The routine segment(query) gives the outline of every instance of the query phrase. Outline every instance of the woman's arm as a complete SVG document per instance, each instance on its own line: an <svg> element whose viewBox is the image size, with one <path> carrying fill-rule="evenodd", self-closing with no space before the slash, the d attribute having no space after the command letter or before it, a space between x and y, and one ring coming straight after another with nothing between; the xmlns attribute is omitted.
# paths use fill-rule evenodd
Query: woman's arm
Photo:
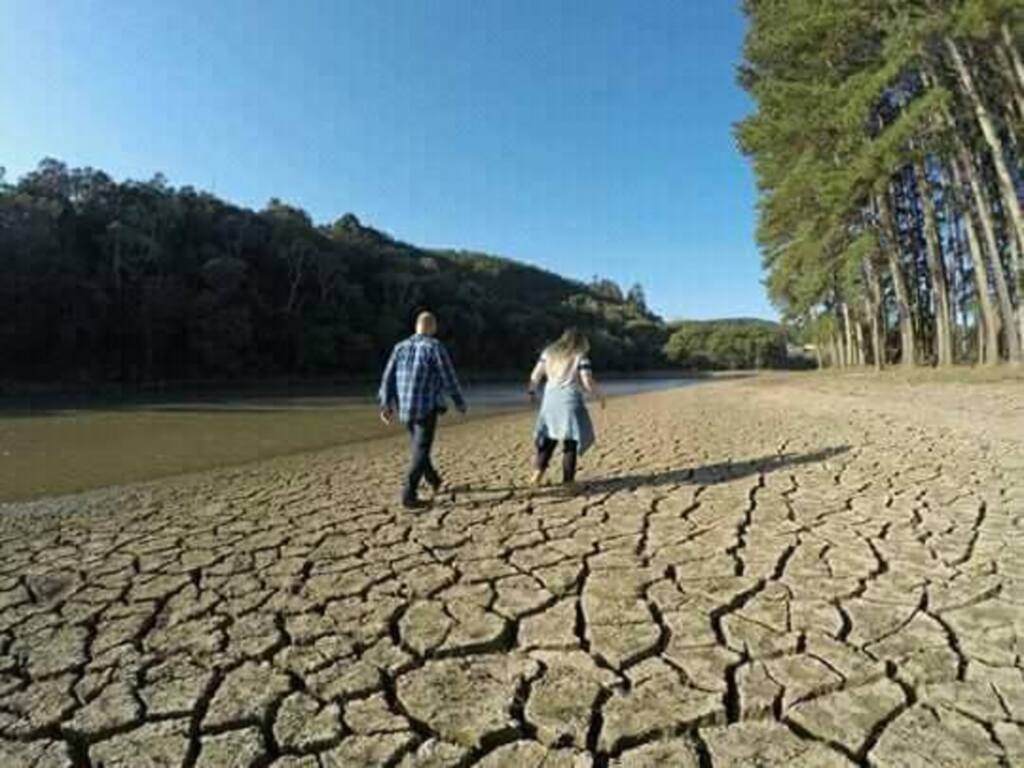
<svg viewBox="0 0 1024 768"><path fill-rule="evenodd" d="M546 373L545 361L542 356L538 361L530 375L528 386L528 393L531 399L535 398L537 390L544 378Z"/></svg>
<svg viewBox="0 0 1024 768"><path fill-rule="evenodd" d="M602 409L606 408L606 400L599 388L591 370L588 367L581 370L580 374L582 385L586 393L592 398L599 400Z"/></svg>

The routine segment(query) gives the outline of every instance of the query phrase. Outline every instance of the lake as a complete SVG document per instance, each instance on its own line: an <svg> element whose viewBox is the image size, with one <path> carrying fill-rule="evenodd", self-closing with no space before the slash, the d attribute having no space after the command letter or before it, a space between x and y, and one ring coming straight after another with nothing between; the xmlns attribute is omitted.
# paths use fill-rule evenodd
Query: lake
<svg viewBox="0 0 1024 768"><path fill-rule="evenodd" d="M22 500L158 478L314 450L347 443L399 434L399 426L385 427L378 419L372 390L342 395L236 396L180 398L151 403L78 407L0 409L0 501ZM523 384L471 384L464 387L470 406L470 419L530 408ZM659 378L611 379L601 384L609 398L688 386L698 383L699 379Z"/></svg>

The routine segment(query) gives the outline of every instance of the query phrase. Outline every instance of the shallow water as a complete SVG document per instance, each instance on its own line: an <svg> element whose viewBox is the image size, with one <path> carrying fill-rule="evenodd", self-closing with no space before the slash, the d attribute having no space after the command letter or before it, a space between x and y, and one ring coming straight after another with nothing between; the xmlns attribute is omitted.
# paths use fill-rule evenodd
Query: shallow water
<svg viewBox="0 0 1024 768"><path fill-rule="evenodd" d="M510 408L529 405L525 385L495 384L466 387L466 395L472 407L491 408L495 407ZM699 379L659 378L639 378L609 380L601 383L601 388L608 397L623 396L683 387L699 383Z"/></svg>
<svg viewBox="0 0 1024 768"><path fill-rule="evenodd" d="M50 409L23 408L0 411L0 501L22 500L162 477L232 465L398 434L400 427L380 424L371 391L340 396L208 397L193 400L184 398L159 403ZM465 387L472 419L530 407L523 384L485 384ZM608 381L603 386L607 396L620 396L693 385L697 380L675 379L624 379Z"/></svg>

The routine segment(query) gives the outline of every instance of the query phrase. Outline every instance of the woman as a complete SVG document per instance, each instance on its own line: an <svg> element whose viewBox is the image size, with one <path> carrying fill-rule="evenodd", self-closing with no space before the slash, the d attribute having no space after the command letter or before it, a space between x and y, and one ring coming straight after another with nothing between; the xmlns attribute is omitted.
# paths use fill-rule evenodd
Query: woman
<svg viewBox="0 0 1024 768"><path fill-rule="evenodd" d="M594 441L594 431L584 400L584 393L600 399L601 407L605 408L605 400L598 391L587 355L589 351L589 340L575 328L569 328L559 339L544 350L530 377L528 392L532 401L536 396L536 389L545 378L546 384L535 431L536 452L536 470L532 478L533 485L540 484L559 440L563 450L563 483L570 484L575 480L577 457L584 454Z"/></svg>

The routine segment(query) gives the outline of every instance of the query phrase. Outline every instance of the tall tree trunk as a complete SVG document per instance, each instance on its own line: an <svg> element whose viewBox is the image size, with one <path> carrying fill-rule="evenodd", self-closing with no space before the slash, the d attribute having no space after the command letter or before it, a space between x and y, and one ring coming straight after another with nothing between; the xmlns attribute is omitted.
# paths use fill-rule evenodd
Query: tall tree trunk
<svg viewBox="0 0 1024 768"><path fill-rule="evenodd" d="M1016 120L1024 119L1024 90L1016 77L1009 53L1005 46L996 43L993 47L996 60L1007 82L1008 88L1013 104L1006 107L1007 111L1012 115L1016 107ZM1013 142L1014 138L1010 131L1010 138Z"/></svg>
<svg viewBox="0 0 1024 768"><path fill-rule="evenodd" d="M951 191L944 196L949 232L949 243L950 291L954 348L954 360L969 360L971 351L968 331L971 326L968 305L971 301L967 288L971 281L972 270L968 260L965 256L967 249L964 235L957 218ZM951 179L947 187L951 190Z"/></svg>
<svg viewBox="0 0 1024 768"><path fill-rule="evenodd" d="M934 306L936 351L937 363L941 366L951 365L954 361L952 327L952 318L948 280L937 227L935 206L932 188L928 181L923 161L914 164L914 173L919 197L922 201L925 229L925 251Z"/></svg>
<svg viewBox="0 0 1024 768"><path fill-rule="evenodd" d="M906 281L899 263L898 236L887 192L884 191L877 195L877 202L882 218L883 225L889 233L888 242L883 245L893 283L900 331L901 349L901 365L907 367L916 365L916 353L911 304Z"/></svg>
<svg viewBox="0 0 1024 768"><path fill-rule="evenodd" d="M978 350L977 355L977 362L980 364L987 364L983 361L991 361L993 357L998 357L998 350L995 356L993 356L991 349L991 340L986 337L985 330L980 315L976 314L976 341Z"/></svg>
<svg viewBox="0 0 1024 768"><path fill-rule="evenodd" d="M865 340L863 330L863 324L858 318L854 324L856 347L856 364L860 367L864 367L866 364Z"/></svg>
<svg viewBox="0 0 1024 768"><path fill-rule="evenodd" d="M979 338L984 338L984 345L979 350L979 363L992 366L998 362L999 352L998 338L1000 323L996 308L993 304L989 292L989 274L971 212L970 206L965 206L962 215L967 238L967 243L974 274L974 282L980 313L978 318L979 328ZM954 159L949 163L958 198L964 187L957 161Z"/></svg>
<svg viewBox="0 0 1024 768"><path fill-rule="evenodd" d="M966 146L958 139L961 169L967 179L979 219L986 249L987 260L995 286L1001 318L1001 326L1005 336L1008 360L1013 364L1020 364L1022 360L1021 336L1015 321L1015 314L1008 283L1000 258L1000 253L992 211L987 195Z"/></svg>
<svg viewBox="0 0 1024 768"><path fill-rule="evenodd" d="M1004 148L992 118L975 84L974 78L964 59L958 46L952 38L947 36L945 42L964 92L971 104L985 140L990 148L1005 209L1012 227L1013 234L1019 243L1024 243L1024 215L1021 211L1015 187L1005 159Z"/></svg>
<svg viewBox="0 0 1024 768"><path fill-rule="evenodd" d="M1011 259L1011 263L1016 282L1016 294L1017 298L1016 311L1016 316L1018 337L1024 346L1024 295L1021 294L1024 289L1024 272L1021 268L1021 245L1015 242L1011 239L1009 244Z"/></svg>
<svg viewBox="0 0 1024 768"><path fill-rule="evenodd" d="M880 313L873 301L869 299L865 298L864 304L866 312L869 318L869 323L871 346L871 352L870 356L871 362L876 371L880 371L883 367L880 320ZM865 366L867 363L867 355L865 355Z"/></svg>
<svg viewBox="0 0 1024 768"><path fill-rule="evenodd" d="M1001 327L1006 335L1007 357L1012 364L1020 363L1024 354L1021 347L1024 342L1024 325L1019 332L1014 317L1020 320L1020 313L1015 313L1009 287L1001 264L991 206L974 164L973 158L948 109L943 106L942 115L956 143L956 157L950 162L955 177L965 176L969 186L975 209L978 215L987 249L979 244L978 248L972 247L972 259L975 252L985 254L983 261L987 262L996 290L998 315L991 315L997 322L989 322L986 332L998 335ZM986 345L987 355L992 362L999 359L998 341ZM965 220L968 225L968 237L972 236L973 221L968 204L965 211ZM962 180L957 178L958 195L963 186ZM975 268L975 274L988 274L980 272ZM974 239L977 240L977 232L973 231Z"/></svg>
<svg viewBox="0 0 1024 768"><path fill-rule="evenodd" d="M892 208L894 216L897 248L897 254L905 274L911 318L911 327L914 334L916 355L914 365L921 364L926 356L923 350L934 344L932 329L933 325L928 316L931 304L931 292L926 261L918 235L923 226L923 214L916 198L917 190L908 186L908 174L902 170L895 178L892 184ZM905 230L907 238L902 237ZM914 176L911 168L910 177Z"/></svg>
<svg viewBox="0 0 1024 768"><path fill-rule="evenodd" d="M1009 57L1016 75L1019 87L1024 91L1024 62L1018 50L1014 40L1008 22L1002 22L1000 29L1005 49Z"/></svg>
<svg viewBox="0 0 1024 768"><path fill-rule="evenodd" d="M870 323L873 364L876 370L881 370L885 363L882 325L883 301L881 282L873 261L874 255L868 255L863 258L863 266L868 292L865 298L865 307L867 311Z"/></svg>
<svg viewBox="0 0 1024 768"><path fill-rule="evenodd" d="M900 331L901 347L901 365L908 367L916 365L917 358L916 341L913 323L912 308L906 283L896 251L890 247L887 251L888 264L892 278L895 292Z"/></svg>
<svg viewBox="0 0 1024 768"><path fill-rule="evenodd" d="M855 357L853 331L848 304L844 300L841 304L841 308L844 332L844 367L852 367L855 363Z"/></svg>

